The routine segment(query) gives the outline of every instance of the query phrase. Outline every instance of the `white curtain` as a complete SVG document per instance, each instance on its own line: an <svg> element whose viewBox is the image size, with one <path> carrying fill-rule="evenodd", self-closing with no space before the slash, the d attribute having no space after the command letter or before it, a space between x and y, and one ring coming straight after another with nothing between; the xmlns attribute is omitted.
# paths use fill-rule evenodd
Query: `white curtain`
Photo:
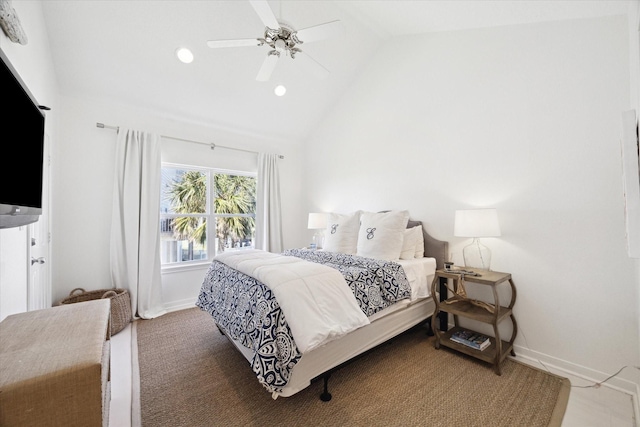
<svg viewBox="0 0 640 427"><path fill-rule="evenodd" d="M148 319L164 314L161 292L160 236L159 229L161 160L160 137L154 134L126 129L119 129L117 140L111 235L111 269L112 283L114 287L127 289L130 293L133 317Z"/></svg>
<svg viewBox="0 0 640 427"><path fill-rule="evenodd" d="M255 248L271 252L278 253L283 251L283 244L281 218L281 206L278 163L280 157L276 154L271 154L259 153L258 158L257 197L256 218L256 225Z"/></svg>

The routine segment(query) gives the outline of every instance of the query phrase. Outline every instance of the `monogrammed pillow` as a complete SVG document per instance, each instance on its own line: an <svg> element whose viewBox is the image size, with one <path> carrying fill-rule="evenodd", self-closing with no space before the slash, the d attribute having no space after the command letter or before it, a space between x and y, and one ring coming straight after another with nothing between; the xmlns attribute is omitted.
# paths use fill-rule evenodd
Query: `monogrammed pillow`
<svg viewBox="0 0 640 427"><path fill-rule="evenodd" d="M325 251L336 252L347 254L355 254L357 250L358 233L360 224L360 217L361 211L357 211L350 214L329 213L327 217L327 228L324 233L324 243L323 248Z"/></svg>
<svg viewBox="0 0 640 427"><path fill-rule="evenodd" d="M360 226L357 243L357 255L365 257L394 261L399 259L403 244L404 238L404 234L409 218L409 212L405 210L404 211L372 212L363 212L360 219Z"/></svg>

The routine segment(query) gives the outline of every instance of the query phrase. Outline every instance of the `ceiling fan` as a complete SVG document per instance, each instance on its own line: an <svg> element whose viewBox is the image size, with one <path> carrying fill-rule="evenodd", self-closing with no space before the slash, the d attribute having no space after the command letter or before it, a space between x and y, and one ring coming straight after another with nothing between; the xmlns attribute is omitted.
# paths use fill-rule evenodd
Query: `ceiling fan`
<svg viewBox="0 0 640 427"><path fill-rule="evenodd" d="M305 62L309 63L316 74L321 78L327 76L329 71L298 47L302 44L325 39L342 35L344 31L342 23L338 20L333 21L298 30L296 30L290 25L277 19L266 0L249 0L252 6L265 25L264 35L260 38L229 40L211 40L206 43L211 48L217 48L251 46L266 46L270 49L256 77L257 81L268 81L279 59L283 55L293 58L305 58Z"/></svg>

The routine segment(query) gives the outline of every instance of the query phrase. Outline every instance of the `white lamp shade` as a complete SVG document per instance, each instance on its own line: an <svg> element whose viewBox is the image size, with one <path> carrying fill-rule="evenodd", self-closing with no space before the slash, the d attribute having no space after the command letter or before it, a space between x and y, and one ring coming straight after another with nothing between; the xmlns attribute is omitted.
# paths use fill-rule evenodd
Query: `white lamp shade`
<svg viewBox="0 0 640 427"><path fill-rule="evenodd" d="M328 218L326 213L309 213L308 222L308 229L323 229L327 227L327 222Z"/></svg>
<svg viewBox="0 0 640 427"><path fill-rule="evenodd" d="M456 210L455 214L454 231L454 236L459 237L471 237L475 238L484 237L496 237L501 235L496 209L473 209L469 210Z"/></svg>

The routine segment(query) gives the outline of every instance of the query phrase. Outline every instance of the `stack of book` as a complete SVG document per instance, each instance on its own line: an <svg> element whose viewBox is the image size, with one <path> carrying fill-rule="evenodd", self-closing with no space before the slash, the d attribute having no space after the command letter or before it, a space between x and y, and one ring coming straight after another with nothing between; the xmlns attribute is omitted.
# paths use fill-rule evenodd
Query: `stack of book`
<svg viewBox="0 0 640 427"><path fill-rule="evenodd" d="M459 343L478 350L483 350L487 348L490 344L490 339L488 336L472 331L462 329L453 333L450 339L455 342Z"/></svg>

